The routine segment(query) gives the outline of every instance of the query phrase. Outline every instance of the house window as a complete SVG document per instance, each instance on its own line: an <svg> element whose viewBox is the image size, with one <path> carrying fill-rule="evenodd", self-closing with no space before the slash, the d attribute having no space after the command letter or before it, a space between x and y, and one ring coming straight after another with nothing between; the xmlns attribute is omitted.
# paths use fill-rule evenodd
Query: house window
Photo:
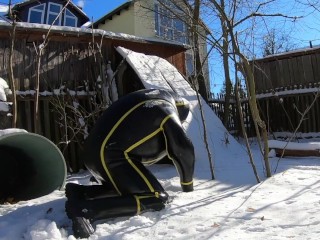
<svg viewBox="0 0 320 240"><path fill-rule="evenodd" d="M169 40L174 40L183 43L188 43L188 39L187 28L186 24L180 19L176 16L180 13L182 13L182 11L170 1L164 0L160 3L155 1L155 29L156 35ZM176 13L171 13L173 9Z"/></svg>
<svg viewBox="0 0 320 240"><path fill-rule="evenodd" d="M60 26L61 24L61 15L59 16L60 11L61 13L62 5L53 3L50 2L48 8L47 20L47 24L51 25L53 25L51 24ZM58 18L54 23L54 21L58 16Z"/></svg>
<svg viewBox="0 0 320 240"><path fill-rule="evenodd" d="M45 4L41 4L30 8L29 11L28 18L28 22L33 23L44 23L44 22Z"/></svg>
<svg viewBox="0 0 320 240"><path fill-rule="evenodd" d="M66 26L77 27L77 18L72 12L67 9L66 8L64 19L64 25Z"/></svg>
<svg viewBox="0 0 320 240"><path fill-rule="evenodd" d="M186 70L187 76L190 76L194 74L194 59L193 54L189 53L185 53L186 63Z"/></svg>

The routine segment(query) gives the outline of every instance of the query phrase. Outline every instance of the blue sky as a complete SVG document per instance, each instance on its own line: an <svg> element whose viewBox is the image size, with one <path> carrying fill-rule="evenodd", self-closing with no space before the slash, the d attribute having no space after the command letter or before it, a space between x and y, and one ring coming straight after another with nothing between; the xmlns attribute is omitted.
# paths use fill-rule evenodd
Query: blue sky
<svg viewBox="0 0 320 240"><path fill-rule="evenodd" d="M310 39L314 45L320 45L320 33L318 25L320 21L317 14L314 15L310 15L302 20L298 21L296 24L288 25L284 23L283 28L287 28L290 26L294 28L291 34L291 41L296 43L298 48L305 47L309 46ZM74 3L78 5L82 5L85 13L87 14L91 21L95 21L106 14L122 4L128 0L73 0ZM219 92L222 85L221 81L216 79L223 79L223 73L222 68L217 66L216 61L218 60L214 60L214 67L211 66L210 74L210 78L213 92ZM287 9L289 15L293 14L297 16L306 14L302 9L297 9ZM286 0L282 1L286 3ZM279 10L273 10L276 12ZM287 0L292 1L294 0Z"/></svg>
<svg viewBox="0 0 320 240"><path fill-rule="evenodd" d="M291 37L290 41L297 43L297 48L305 47L309 46L310 39L315 47L320 45L320 30L319 26L320 20L320 11L314 11L313 14L307 14L302 7L298 8L288 9L288 7L284 6L283 10L291 15L297 16L301 15L308 16L298 21L294 24L286 24L290 21L281 22L277 22L283 27L277 28L282 29L288 29L292 28L290 36ZM95 21L97 20L128 0L72 0L75 4L81 6L91 21ZM210 78L213 92L219 92L222 85L223 73L221 66L219 68L217 65L218 60L217 59L209 61L216 64L210 64ZM2 0L0 3L0 11L2 10L1 5L6 3L8 0ZM12 0L12 3L18 3L23 0ZM279 8L275 8L277 6L269 5L274 7L273 11L277 12ZM282 0L281 2L285 3L288 1L290 2L294 0ZM269 21L266 25L273 25ZM260 26L257 26L256 30L259 30Z"/></svg>
<svg viewBox="0 0 320 240"><path fill-rule="evenodd" d="M73 2L78 5L79 5L83 6L83 10L91 20L95 21L122 4L128 0L74 0Z"/></svg>

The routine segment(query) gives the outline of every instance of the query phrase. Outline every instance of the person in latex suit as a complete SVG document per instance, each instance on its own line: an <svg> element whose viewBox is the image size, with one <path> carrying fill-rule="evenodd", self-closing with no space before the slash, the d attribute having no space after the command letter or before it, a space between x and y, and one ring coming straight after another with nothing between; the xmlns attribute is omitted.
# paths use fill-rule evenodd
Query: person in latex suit
<svg viewBox="0 0 320 240"><path fill-rule="evenodd" d="M158 211L164 208L168 199L168 195L157 179L145 166L150 165L164 159L172 161L179 174L182 191L187 192L193 191L193 177L195 157L193 144L186 135L181 123L187 118L189 111L189 105L187 101L176 94L165 90L151 89L141 90L128 94L112 104L102 115L96 123L85 142L85 148L83 159L85 165L100 185L83 186L72 183L66 184L66 212L69 218L73 220L73 230L75 235L82 237L87 237L94 231L90 224L95 221L123 216L131 216L148 211Z"/></svg>

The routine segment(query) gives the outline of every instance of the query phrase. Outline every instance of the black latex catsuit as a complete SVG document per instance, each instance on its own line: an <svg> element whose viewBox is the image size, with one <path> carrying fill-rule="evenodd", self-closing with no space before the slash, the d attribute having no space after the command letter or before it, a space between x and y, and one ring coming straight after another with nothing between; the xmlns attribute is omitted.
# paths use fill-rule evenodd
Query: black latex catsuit
<svg viewBox="0 0 320 240"><path fill-rule="evenodd" d="M170 158L179 173L182 190L186 192L193 191L194 153L193 145L186 135L181 123L187 117L189 110L185 100L172 93L162 90L141 90L122 97L107 109L96 123L85 142L85 152L83 157L86 167L101 184L78 188L69 185L68 199L75 195L82 200L70 202L74 205L67 215L75 215L95 220L124 216L131 216L146 211L161 210L168 199L168 195L155 177L145 166L152 164L164 158Z"/></svg>

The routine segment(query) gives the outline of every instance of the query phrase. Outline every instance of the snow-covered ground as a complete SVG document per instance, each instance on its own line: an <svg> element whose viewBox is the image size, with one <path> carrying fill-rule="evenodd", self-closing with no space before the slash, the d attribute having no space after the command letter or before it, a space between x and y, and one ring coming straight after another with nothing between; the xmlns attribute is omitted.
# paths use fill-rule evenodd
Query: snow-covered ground
<svg viewBox="0 0 320 240"><path fill-rule="evenodd" d="M186 82L172 66L162 59L153 56L149 57L121 48L117 50L124 56L140 77L147 88L165 86L164 88L173 89L190 102L191 113L184 126L195 147L196 161L194 184L194 191L187 193L182 192L178 175L174 167L170 165L154 165L149 168L156 176L173 199L162 211L145 213L141 215L128 218L118 218L103 222L95 222L96 231L89 239L94 240L151 239L155 240L170 239L218 239L243 239L247 240L268 239L286 240L291 239L319 239L320 233L320 161L319 157L278 159L270 154L271 165L273 170L277 170L271 178L265 179L262 157L254 141L251 143L261 183L256 182L244 145L238 142L226 131L221 122L207 105L203 103L203 108L207 126L208 141L214 164L215 180L211 180L208 158L202 139L203 132L198 103L194 92ZM0 240L14 240L18 239L35 240L51 240L74 239L71 222L67 217L64 210L65 198L64 191L57 191L33 200L19 202L15 204L0 205ZM71 182L88 185L90 176L89 172L82 172L77 174L67 176L67 182ZM320 142L319 138L308 141L315 143ZM303 147L311 147L306 142Z"/></svg>
<svg viewBox="0 0 320 240"><path fill-rule="evenodd" d="M177 174L173 166L165 165L153 165L151 169L160 180L164 187L174 199L163 211L147 213L129 218L119 218L103 222L95 222L96 232L88 239L154 239L247 239L287 239L319 239L320 233L320 176L320 159L313 157L307 158L286 158L280 160L277 172L272 177L257 184L254 180L253 173L249 163L245 164L233 165L228 164L229 159L214 159L221 165L216 171L220 177L215 180L211 180L207 178L209 171L207 161L197 159L197 166L194 192L185 193L181 191ZM71 222L67 217L64 211L65 196L63 191L56 191L48 195L33 200L0 206L0 240L28 239L32 240L55 239L74 239L71 227ZM90 185L88 172L82 172L75 175L68 175L67 181ZM258 154L257 147L253 144L254 151L260 175L262 177L261 159ZM270 158L273 169L277 164L278 158ZM248 158L243 155L239 158ZM242 172L247 172L246 177Z"/></svg>

